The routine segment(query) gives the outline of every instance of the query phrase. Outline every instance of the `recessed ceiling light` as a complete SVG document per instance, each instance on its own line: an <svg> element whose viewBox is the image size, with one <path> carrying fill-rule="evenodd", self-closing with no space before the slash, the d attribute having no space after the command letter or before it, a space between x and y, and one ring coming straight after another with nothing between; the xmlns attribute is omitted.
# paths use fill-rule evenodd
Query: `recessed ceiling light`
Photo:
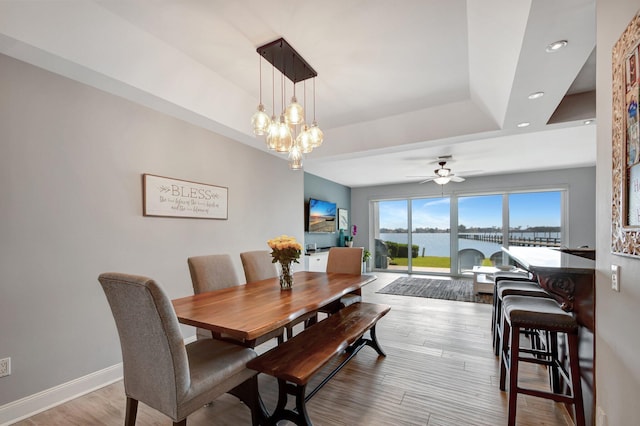
<svg viewBox="0 0 640 426"><path fill-rule="evenodd" d="M536 99L540 98L544 96L544 92L540 91L539 92L535 92L528 95L528 99Z"/></svg>
<svg viewBox="0 0 640 426"><path fill-rule="evenodd" d="M520 128L528 127L531 124L528 122L522 122L517 124L517 127Z"/></svg>
<svg viewBox="0 0 640 426"><path fill-rule="evenodd" d="M568 42L567 40L562 40L549 44L545 49L547 53L552 53L557 51L567 46Z"/></svg>
<svg viewBox="0 0 640 426"><path fill-rule="evenodd" d="M585 125L589 125L595 122L595 120L589 119L590 120L586 120L582 123Z"/></svg>

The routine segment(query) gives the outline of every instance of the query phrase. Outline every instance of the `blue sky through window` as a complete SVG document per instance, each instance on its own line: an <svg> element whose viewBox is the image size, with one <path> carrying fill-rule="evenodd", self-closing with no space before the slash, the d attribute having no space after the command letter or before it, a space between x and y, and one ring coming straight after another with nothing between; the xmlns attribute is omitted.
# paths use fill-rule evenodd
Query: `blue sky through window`
<svg viewBox="0 0 640 426"><path fill-rule="evenodd" d="M561 226L561 192L536 192L532 193L510 194L509 199L509 212L510 216L509 221L511 228L518 227L525 229L529 227L544 226Z"/></svg>
<svg viewBox="0 0 640 426"><path fill-rule="evenodd" d="M558 190L551 192L538 192L509 194L510 227L515 228L520 227L524 229L537 226L561 226L561 194ZM489 227L496 226L501 227L502 221L502 195L489 195L487 196L476 196L460 197L458 207L459 223L469 227ZM413 228L420 227L425 227L445 229L449 228L449 220L450 202L448 198L412 199L412 214ZM408 202L405 200L379 201L380 228L394 229L399 228L407 229L407 218Z"/></svg>

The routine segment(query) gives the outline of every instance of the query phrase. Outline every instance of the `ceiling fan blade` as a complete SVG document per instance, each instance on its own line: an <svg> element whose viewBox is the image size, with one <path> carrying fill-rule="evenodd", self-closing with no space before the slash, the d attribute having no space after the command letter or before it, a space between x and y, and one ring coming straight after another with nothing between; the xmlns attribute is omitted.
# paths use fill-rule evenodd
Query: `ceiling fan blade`
<svg viewBox="0 0 640 426"><path fill-rule="evenodd" d="M417 183L420 184L426 183L432 181L437 177L429 177Z"/></svg>
<svg viewBox="0 0 640 426"><path fill-rule="evenodd" d="M452 176L451 179L451 181L456 182L461 182L465 181L465 178L457 176Z"/></svg>

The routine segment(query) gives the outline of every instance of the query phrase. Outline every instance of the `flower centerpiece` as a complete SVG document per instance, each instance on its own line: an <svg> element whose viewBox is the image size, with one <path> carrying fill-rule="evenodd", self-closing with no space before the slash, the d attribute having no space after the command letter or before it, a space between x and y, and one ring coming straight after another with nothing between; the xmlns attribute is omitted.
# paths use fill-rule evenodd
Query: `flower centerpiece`
<svg viewBox="0 0 640 426"><path fill-rule="evenodd" d="M278 237L270 240L267 243L272 250L271 254L272 258L272 263L279 263L281 267L280 278L280 285L282 290L288 290L292 288L293 282L293 276L291 268L291 263L299 263L298 259L301 257L302 245L296 241L295 237L290 237L286 235L282 235Z"/></svg>

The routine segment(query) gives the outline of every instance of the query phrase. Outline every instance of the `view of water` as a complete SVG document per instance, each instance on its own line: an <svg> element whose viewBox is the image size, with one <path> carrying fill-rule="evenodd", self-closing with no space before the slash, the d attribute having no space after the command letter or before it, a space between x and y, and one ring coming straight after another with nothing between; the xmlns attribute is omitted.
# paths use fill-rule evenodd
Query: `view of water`
<svg viewBox="0 0 640 426"><path fill-rule="evenodd" d="M446 257L450 256L450 233L417 233L413 235L412 245L419 245L418 255ZM482 241L477 241L464 239L460 239L458 244L460 249L471 248L479 250L488 258L494 253L502 251L500 244ZM384 241L389 241L407 244L408 234L392 233L382 233L379 238ZM543 233L522 232L511 234L518 237L533 238L534 236L541 237L559 238L561 233Z"/></svg>

